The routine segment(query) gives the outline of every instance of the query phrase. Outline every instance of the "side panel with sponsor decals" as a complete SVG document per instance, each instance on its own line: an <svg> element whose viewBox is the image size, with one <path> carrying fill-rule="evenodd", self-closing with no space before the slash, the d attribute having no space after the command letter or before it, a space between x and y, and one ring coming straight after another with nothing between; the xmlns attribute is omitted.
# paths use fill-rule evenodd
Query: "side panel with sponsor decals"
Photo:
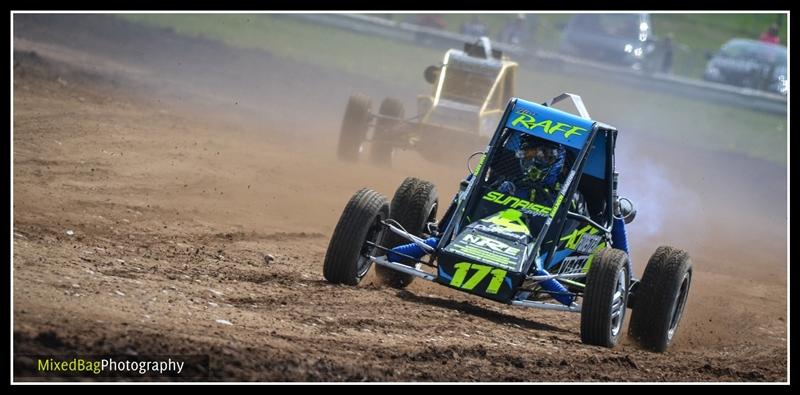
<svg viewBox="0 0 800 395"><path fill-rule="evenodd" d="M560 264L556 273L561 274L570 274L581 273L589 258L589 256L585 255L579 255L577 256L571 256L564 258Z"/></svg>
<svg viewBox="0 0 800 395"><path fill-rule="evenodd" d="M596 253L606 247L606 243L604 242L597 245L597 246L593 251L586 253L576 252L568 249L556 251L555 256L560 257L554 260L548 267L548 271L552 273L564 274L587 273L590 267Z"/></svg>
<svg viewBox="0 0 800 395"><path fill-rule="evenodd" d="M591 265L595 253L606 247L606 243L603 238L600 231L589 224L573 222L573 226L567 227L568 231L560 239L559 245L553 255L553 259L547 265L547 270L552 273L564 274L587 273Z"/></svg>

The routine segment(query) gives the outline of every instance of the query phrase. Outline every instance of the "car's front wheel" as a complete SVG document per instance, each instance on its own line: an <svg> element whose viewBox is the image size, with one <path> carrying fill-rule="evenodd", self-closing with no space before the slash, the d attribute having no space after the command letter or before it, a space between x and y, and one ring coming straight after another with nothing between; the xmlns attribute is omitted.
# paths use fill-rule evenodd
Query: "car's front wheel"
<svg viewBox="0 0 800 395"><path fill-rule="evenodd" d="M363 188L353 195L347 204L332 235L323 265L323 273L326 280L333 283L341 283L349 285L357 285L366 274L372 263L368 256L375 254L377 249L366 242L377 244L383 237L385 229L381 222L389 217L389 203L386 197L368 188Z"/></svg>
<svg viewBox="0 0 800 395"><path fill-rule="evenodd" d="M595 253L586 280L586 285L581 312L581 338L584 343L607 347L612 347L616 345L620 337L625 316L630 279L630 274L628 270L628 254L621 250L608 248Z"/></svg>

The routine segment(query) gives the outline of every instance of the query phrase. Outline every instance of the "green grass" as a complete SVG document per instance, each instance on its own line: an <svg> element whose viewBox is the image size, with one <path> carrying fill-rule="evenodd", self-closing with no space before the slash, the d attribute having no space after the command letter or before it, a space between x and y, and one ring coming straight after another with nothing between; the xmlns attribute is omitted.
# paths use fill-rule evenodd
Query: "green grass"
<svg viewBox="0 0 800 395"><path fill-rule="evenodd" d="M389 40L377 39L328 27L305 23L279 15L257 14L127 14L120 17L136 22L163 27L172 27L177 33L192 36L203 36L221 41L234 46L268 50L276 55L297 61L329 66L355 74L390 80L400 83L417 83L422 80L422 71L426 66L441 60L441 52L427 48L411 46ZM415 72L409 74L409 63L413 64ZM402 54L403 59L397 59L395 54Z"/></svg>
<svg viewBox="0 0 800 395"><path fill-rule="evenodd" d="M786 117L693 100L685 100L671 95L639 90L575 75L571 76L522 68L519 73L517 85L518 96L540 99L565 91L580 93L595 119L627 129L622 132L650 133L667 139L717 150L736 152L782 165L786 165ZM428 65L441 61L442 51L307 23L281 16L264 14L252 15L225 14L213 15L126 14L120 17L140 23L173 28L177 33L192 36L202 36L222 41L230 45L270 51L273 55L329 68L378 80L391 81L397 85L426 87L421 77L423 69ZM558 23L555 13L548 23ZM606 98L609 93L623 100ZM497 19L505 15L492 15ZM618 105L624 100L625 106Z"/></svg>

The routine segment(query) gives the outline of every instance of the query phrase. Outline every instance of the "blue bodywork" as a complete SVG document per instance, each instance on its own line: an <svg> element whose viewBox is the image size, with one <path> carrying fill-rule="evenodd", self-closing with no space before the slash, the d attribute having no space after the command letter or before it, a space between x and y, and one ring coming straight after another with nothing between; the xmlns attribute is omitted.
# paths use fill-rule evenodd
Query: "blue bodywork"
<svg viewBox="0 0 800 395"><path fill-rule="evenodd" d="M511 129L565 145L570 148L575 154L583 147L594 122L560 110L517 98L517 102L505 126ZM597 139L592 143L584 173L600 179L605 179L606 153L606 143L604 139ZM515 149L519 148L519 138L514 135L507 144L508 148Z"/></svg>
<svg viewBox="0 0 800 395"><path fill-rule="evenodd" d="M573 115L554 108L523 100L518 98L516 104L508 118L505 126L512 129L561 144L576 150L582 150L594 122L590 120Z"/></svg>

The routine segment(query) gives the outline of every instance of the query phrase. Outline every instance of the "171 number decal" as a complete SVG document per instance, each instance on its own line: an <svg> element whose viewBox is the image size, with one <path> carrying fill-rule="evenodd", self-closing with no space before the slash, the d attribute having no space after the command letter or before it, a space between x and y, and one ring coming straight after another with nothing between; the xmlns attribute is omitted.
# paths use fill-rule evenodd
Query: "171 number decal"
<svg viewBox="0 0 800 395"><path fill-rule="evenodd" d="M488 294L497 294L507 273L505 270L475 263L461 262L454 265L456 270L449 284L454 287L470 290L474 289L487 275L491 274L492 278L485 292ZM466 278L471 268L476 270L469 279Z"/></svg>

